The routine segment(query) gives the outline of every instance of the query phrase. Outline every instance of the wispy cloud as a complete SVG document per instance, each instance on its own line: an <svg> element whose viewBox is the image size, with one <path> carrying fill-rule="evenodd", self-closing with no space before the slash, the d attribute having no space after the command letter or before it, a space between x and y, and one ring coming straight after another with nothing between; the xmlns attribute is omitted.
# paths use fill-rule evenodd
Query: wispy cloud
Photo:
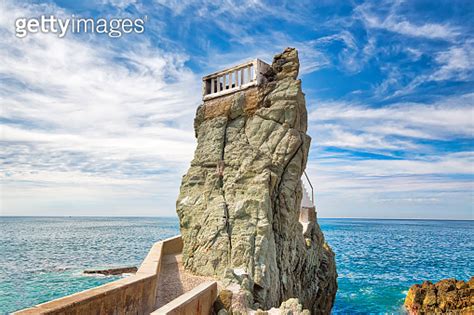
<svg viewBox="0 0 474 315"><path fill-rule="evenodd" d="M437 54L435 58L436 62L440 65L439 69L429 76L428 80L436 81L445 80L460 80L458 81L472 80L472 75L474 71L474 42L468 41L462 45L450 47L447 51L443 51Z"/></svg>
<svg viewBox="0 0 474 315"><path fill-rule="evenodd" d="M474 171L473 167L474 157L474 152L465 152L436 156L402 159L379 159L361 158L355 159L350 154L322 157L309 161L308 172L317 188L317 206L320 210L320 214L327 217L342 216L354 216L371 217L375 216L396 218L404 217L427 218L425 217L472 219L472 210L474 203L472 196Z"/></svg>
<svg viewBox="0 0 474 315"><path fill-rule="evenodd" d="M410 21L400 13L397 11L402 1L393 2L387 1L382 4L374 4L364 3L358 6L355 11L369 28L383 29L387 31L409 36L426 38L431 39L440 39L450 41L455 40L456 37L461 34L459 29L447 23L442 24L426 22L417 24ZM380 5L385 6L391 6L389 12L384 17L379 15L374 12Z"/></svg>
<svg viewBox="0 0 474 315"><path fill-rule="evenodd" d="M59 40L55 35L35 34L22 40L15 38L12 33L13 16L32 16L44 11L61 10L55 7L33 6L28 9L15 6L9 2L2 2L1 33L2 47L0 51L2 82L2 138L7 172L3 176L3 181L9 185L16 182L33 182L50 186L49 197L53 196L56 186L87 183L96 191L98 184L105 195L114 186L130 187L140 178L159 180L165 173L172 172L176 177L171 184L176 189L179 182L180 171L192 155L194 140L192 129L192 117L200 99L199 78L184 66L187 56L180 53L166 52L155 47L145 38L135 38L133 44L124 40L98 44L94 38L67 37ZM28 195L27 185L21 189Z"/></svg>
<svg viewBox="0 0 474 315"><path fill-rule="evenodd" d="M391 82L389 78L377 87L377 92L382 92L386 85L393 84L399 87L392 94L387 96L386 98L391 98L411 94L417 91L420 86L431 83L450 82L472 82L472 78L474 73L474 55L472 52L474 48L474 42L470 40L458 45L458 44L452 45L446 50L433 53L434 65L431 69L425 71L426 73L416 75L405 85L398 84L398 82ZM397 77L400 78L399 74Z"/></svg>
<svg viewBox="0 0 474 315"><path fill-rule="evenodd" d="M388 136L401 136L409 138L446 140L458 137L470 138L474 133L473 115L474 93L465 95L445 98L431 104L417 103L397 103L387 106L376 108L357 103L335 102L315 102L314 108L309 115L310 122L314 122L314 128L325 129L329 123L337 127L359 132L363 135L364 139L341 136L337 138L344 142L348 146L366 147L370 145L384 149L379 143L374 143L366 138L371 137L380 141ZM338 146L343 146L341 142ZM336 139L327 139L331 141Z"/></svg>

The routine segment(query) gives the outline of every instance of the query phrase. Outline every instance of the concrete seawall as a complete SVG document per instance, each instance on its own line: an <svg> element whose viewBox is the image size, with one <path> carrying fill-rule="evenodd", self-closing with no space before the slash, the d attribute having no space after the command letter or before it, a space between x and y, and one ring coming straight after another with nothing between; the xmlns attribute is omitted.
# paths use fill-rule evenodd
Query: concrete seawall
<svg viewBox="0 0 474 315"><path fill-rule="evenodd" d="M170 302L171 306L166 305L157 310L158 287L162 266L163 257L171 255L179 255L182 251L182 240L180 235L154 244L135 275L108 283L104 285L77 293L15 312L14 315L39 314L114 314L168 314L185 314L184 310L195 309L194 314L209 314L214 300L217 294L217 284L213 281L203 281L187 292L176 292L176 297ZM181 278L180 273L175 276Z"/></svg>

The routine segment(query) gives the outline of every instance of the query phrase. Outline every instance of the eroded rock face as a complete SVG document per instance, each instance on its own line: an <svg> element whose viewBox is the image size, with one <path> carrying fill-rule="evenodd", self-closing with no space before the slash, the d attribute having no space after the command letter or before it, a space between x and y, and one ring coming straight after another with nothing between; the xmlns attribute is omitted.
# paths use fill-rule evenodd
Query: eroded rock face
<svg viewBox="0 0 474 315"><path fill-rule="evenodd" d="M410 314L474 314L474 276L468 281L459 281L455 279L444 279L434 284L429 281L425 281L422 285L416 284L410 288L404 303L406 308Z"/></svg>
<svg viewBox="0 0 474 315"><path fill-rule="evenodd" d="M337 287L334 254L326 243L318 224L313 224L304 238L301 225L298 220L302 195L301 177L306 165L311 138L306 134L307 124L307 114L304 95L301 89L301 81L297 79L299 64L297 51L289 48L274 58L271 71L266 73L267 83L226 96L206 101L198 108L195 120L195 130L198 143L190 169L183 178L177 205L181 231L184 244L183 261L186 269L196 274L216 277L227 291L225 304L229 304L233 311L245 312L248 308L270 309L291 298L298 298L304 307L315 313L329 313L333 303Z"/></svg>

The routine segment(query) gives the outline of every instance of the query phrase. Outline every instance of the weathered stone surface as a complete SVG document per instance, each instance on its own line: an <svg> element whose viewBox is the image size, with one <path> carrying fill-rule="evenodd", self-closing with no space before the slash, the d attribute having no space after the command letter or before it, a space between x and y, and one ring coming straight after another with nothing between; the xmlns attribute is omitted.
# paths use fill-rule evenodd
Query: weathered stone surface
<svg viewBox="0 0 474 315"><path fill-rule="evenodd" d="M417 284L413 285L409 290L404 304L407 310L411 314L441 314L445 313L454 314L474 314L474 276L468 281L459 281L455 279L445 279L433 284L431 281L424 281L421 285Z"/></svg>
<svg viewBox="0 0 474 315"><path fill-rule="evenodd" d="M232 295L233 295L232 291L225 289L219 291L219 293L216 301L215 302L215 308L219 310L223 310L221 309L227 310L232 308Z"/></svg>
<svg viewBox="0 0 474 315"><path fill-rule="evenodd" d="M282 303L279 309L279 313L282 315L308 315L311 313L307 310L304 310L298 300L299 299L292 298Z"/></svg>
<svg viewBox="0 0 474 315"><path fill-rule="evenodd" d="M307 124L307 114L304 95L301 89L301 81L296 79L300 68L296 49L286 49L283 53L276 56L272 65L272 70L265 74L267 83L240 92L207 101L198 108L194 125L198 144L190 168L183 178L177 204L177 208L184 245L183 260L186 269L196 274L215 277L220 280L221 286L232 292L232 313L245 313L252 309L270 309L291 298L298 298L304 308L316 313L329 313L333 303L337 287L334 255L326 242L317 222L303 237L302 226L298 221L302 194L301 177L306 165L311 138L306 134Z"/></svg>

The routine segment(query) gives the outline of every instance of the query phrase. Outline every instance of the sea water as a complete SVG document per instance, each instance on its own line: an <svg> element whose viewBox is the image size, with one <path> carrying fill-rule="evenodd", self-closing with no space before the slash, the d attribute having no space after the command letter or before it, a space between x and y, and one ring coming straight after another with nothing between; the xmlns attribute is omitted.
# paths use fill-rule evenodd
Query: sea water
<svg viewBox="0 0 474 315"><path fill-rule="evenodd" d="M83 275L82 270L90 268L102 268L122 266L139 266L153 243L180 233L177 218L85 217L0 217L0 315L103 284L119 278L112 276ZM336 219L318 219L328 242L336 253L339 287L333 313L403 313L402 305L406 292L411 285L426 280L436 281L443 278L454 277L465 280L474 274L474 267L472 261L474 256L473 221L384 220Z"/></svg>
<svg viewBox="0 0 474 315"><path fill-rule="evenodd" d="M371 220L349 219L320 219L319 221L326 238L336 254L339 287L333 313L403 313L403 304L407 291L411 285L425 280L438 281L444 278L454 278L467 280L474 275L474 221L403 220Z"/></svg>

